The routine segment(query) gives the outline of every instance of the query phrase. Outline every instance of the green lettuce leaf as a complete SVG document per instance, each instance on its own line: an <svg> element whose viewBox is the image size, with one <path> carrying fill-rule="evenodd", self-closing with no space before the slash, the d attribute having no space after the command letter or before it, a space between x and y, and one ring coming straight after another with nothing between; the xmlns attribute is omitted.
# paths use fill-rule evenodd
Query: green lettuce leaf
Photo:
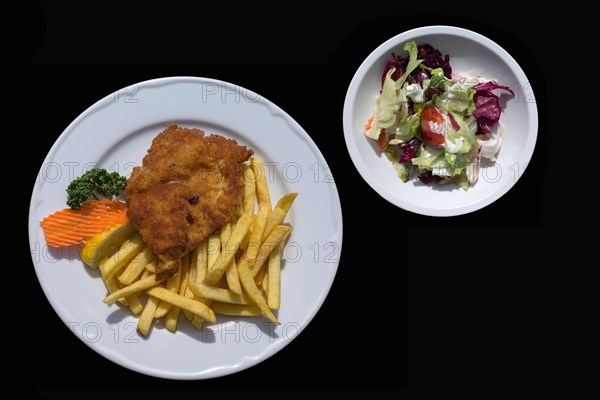
<svg viewBox="0 0 600 400"><path fill-rule="evenodd" d="M378 127L381 129L387 128L393 125L396 119L396 114L399 109L395 83L391 76L395 69L396 68L391 68L386 75L381 95L378 97L376 107L376 113L375 117Z"/></svg>
<svg viewBox="0 0 600 400"><path fill-rule="evenodd" d="M423 60L417 59L418 53L417 45L415 41L409 41L404 46L404 50L409 53L409 61L406 70L402 76L395 82L396 86L398 89L403 87L404 83L408 77L419 65Z"/></svg>
<svg viewBox="0 0 600 400"><path fill-rule="evenodd" d="M408 103L408 98L406 92L406 87L407 85L405 83L404 87L399 90L397 100L400 108L399 109L397 116L397 120L400 120L404 118L408 115L409 110Z"/></svg>
<svg viewBox="0 0 600 400"><path fill-rule="evenodd" d="M411 115L408 115L401 119L400 122L396 128L396 139L398 139L398 143L407 141L411 139L416 136L419 136L421 123L421 111Z"/></svg>
<svg viewBox="0 0 600 400"><path fill-rule="evenodd" d="M401 155L398 146L389 146L384 152L387 157L394 167L399 177L403 182L407 182L409 180L410 176L413 166L409 162L401 163L398 161Z"/></svg>
<svg viewBox="0 0 600 400"><path fill-rule="evenodd" d="M473 96L476 91L463 84L456 84L448 87L445 92L437 97L436 104L437 107L447 112L454 112L463 114L467 112L472 104L474 108Z"/></svg>
<svg viewBox="0 0 600 400"><path fill-rule="evenodd" d="M448 87L451 83L450 82L446 77L445 79L444 73L442 68L437 68L435 69L429 69L431 75L429 83L429 87L434 87L443 86L444 88Z"/></svg>
<svg viewBox="0 0 600 400"><path fill-rule="evenodd" d="M420 172L433 171L437 163L441 162L445 162L444 157L444 153L443 149L435 148L428 145L423 145L420 150L418 155L411 160L412 164L418 167Z"/></svg>
<svg viewBox="0 0 600 400"><path fill-rule="evenodd" d="M466 173L462 173L455 179L454 183L466 191L470 188L470 183L468 179L465 174Z"/></svg>
<svg viewBox="0 0 600 400"><path fill-rule="evenodd" d="M453 154L462 154L469 153L478 147L478 144L474 134L469 128L461 115L450 111L447 117L446 129L445 152ZM453 123L451 122L451 117L458 125L460 129L456 130Z"/></svg>

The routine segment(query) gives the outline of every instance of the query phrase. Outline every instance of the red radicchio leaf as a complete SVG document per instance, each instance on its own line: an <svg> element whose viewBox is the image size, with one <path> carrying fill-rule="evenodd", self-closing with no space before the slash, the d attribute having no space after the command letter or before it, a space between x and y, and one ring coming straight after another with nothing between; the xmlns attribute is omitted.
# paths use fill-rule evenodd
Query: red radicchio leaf
<svg viewBox="0 0 600 400"><path fill-rule="evenodd" d="M473 86L473 89L478 90L473 97L476 109L473 114L477 121L478 125L478 129L477 134L479 135L488 133L497 122L499 121L501 112L501 107L499 103L499 97L490 91L494 89L502 89L507 91L514 95L514 93L509 87L498 85L490 81L487 82Z"/></svg>
<svg viewBox="0 0 600 400"><path fill-rule="evenodd" d="M425 184L434 183L436 183L443 179L439 176L435 175L432 174L432 171L428 171L423 173L418 176L418 179Z"/></svg>
<svg viewBox="0 0 600 400"><path fill-rule="evenodd" d="M451 112L450 112L447 114L452 126L454 130L458 132L460 130L460 126L455 119Z"/></svg>
<svg viewBox="0 0 600 400"><path fill-rule="evenodd" d="M478 84L478 85L473 86L473 89L478 90L487 90L502 89L507 91L514 95L514 92L510 88L506 86L498 85L491 81L486 82Z"/></svg>
<svg viewBox="0 0 600 400"><path fill-rule="evenodd" d="M433 69L438 68L442 68L446 78L450 79L452 74L452 69L450 65L450 58L447 53L444 57L439 50L428 44L417 45L418 49L418 57L423 60L422 63L426 66Z"/></svg>
<svg viewBox="0 0 600 400"><path fill-rule="evenodd" d="M433 69L438 68L442 68L446 78L450 79L452 74L452 69L450 65L450 58L447 53L444 57L439 50L428 44L421 44L417 46L418 58L422 60L422 64ZM408 66L409 56L402 57L392 53L392 59L387 62L381 79L383 85L387 73L393 66L397 69L390 77L395 81L401 77ZM407 77L407 81L411 84L417 83L423 85L424 76L431 76L428 70L418 67Z"/></svg>
<svg viewBox="0 0 600 400"><path fill-rule="evenodd" d="M388 72L391 68L396 68L396 70L392 73L391 77L393 80L397 80L401 75L402 71L401 70L398 66L396 61L394 60L389 60L386 64L384 71L381 78L381 82L382 88L384 83Z"/></svg>
<svg viewBox="0 0 600 400"><path fill-rule="evenodd" d="M407 162L411 161L415 156L416 152L422 143L416 138L412 138L410 141L397 144L403 150L403 154L399 160L400 163Z"/></svg>

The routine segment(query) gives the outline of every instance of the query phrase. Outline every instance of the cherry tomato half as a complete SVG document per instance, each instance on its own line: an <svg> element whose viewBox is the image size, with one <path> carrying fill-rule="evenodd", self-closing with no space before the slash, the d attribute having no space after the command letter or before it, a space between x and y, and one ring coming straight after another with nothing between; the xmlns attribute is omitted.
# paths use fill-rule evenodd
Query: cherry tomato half
<svg viewBox="0 0 600 400"><path fill-rule="evenodd" d="M427 143L434 147L440 148L444 147L446 128L446 118L436 107L432 107L425 109L421 117L421 126L423 137Z"/></svg>

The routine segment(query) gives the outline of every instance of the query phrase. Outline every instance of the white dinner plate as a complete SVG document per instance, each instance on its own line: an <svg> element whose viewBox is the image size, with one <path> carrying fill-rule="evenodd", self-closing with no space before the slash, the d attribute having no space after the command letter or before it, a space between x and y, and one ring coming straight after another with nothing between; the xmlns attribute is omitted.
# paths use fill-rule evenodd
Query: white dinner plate
<svg viewBox="0 0 600 400"><path fill-rule="evenodd" d="M203 379L231 374L255 365L279 351L304 330L324 301L335 277L342 247L342 218L339 198L333 178L321 153L305 131L283 110L254 92L226 82L196 77L172 77L141 82L107 96L90 107L71 123L56 141L42 165L32 193L29 217L29 237L34 267L41 285L51 305L73 334L101 355L120 365L143 374L172 379ZM176 334L167 331L162 321L154 325L148 337L142 337L136 331L137 317L132 316L129 309L115 304L108 306L101 301L108 294L98 272L82 264L76 248L57 252L46 245L39 221L51 213L66 207L66 187L70 181L95 165L129 176L133 167L141 162L154 137L170 123L203 129L207 133L221 134L253 149L256 155L265 161L273 204L286 192L300 193L285 220L294 228L285 250L282 266L281 306L276 315L282 325L274 326L265 317L239 318L219 316L216 324L208 324L199 332L181 314Z"/></svg>

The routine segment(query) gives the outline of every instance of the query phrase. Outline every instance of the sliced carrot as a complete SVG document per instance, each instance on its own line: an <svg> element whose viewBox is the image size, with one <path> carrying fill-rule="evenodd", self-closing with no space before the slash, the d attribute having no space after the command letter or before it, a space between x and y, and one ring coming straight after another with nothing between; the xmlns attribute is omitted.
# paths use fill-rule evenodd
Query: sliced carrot
<svg viewBox="0 0 600 400"><path fill-rule="evenodd" d="M74 210L67 208L56 212L46 217L40 222L48 245L54 247L63 247L81 244L86 240L111 227L127 222L127 204L123 202L115 200L104 199L97 201L89 201L82 203L80 210Z"/></svg>
<svg viewBox="0 0 600 400"><path fill-rule="evenodd" d="M387 135L387 134L384 129L381 129L378 138L377 143L379 147L382 151L386 150L389 144L389 138Z"/></svg>
<svg viewBox="0 0 600 400"><path fill-rule="evenodd" d="M371 129L372 124L374 120L374 116L371 116L368 120L364 127L365 131L367 131Z"/></svg>

